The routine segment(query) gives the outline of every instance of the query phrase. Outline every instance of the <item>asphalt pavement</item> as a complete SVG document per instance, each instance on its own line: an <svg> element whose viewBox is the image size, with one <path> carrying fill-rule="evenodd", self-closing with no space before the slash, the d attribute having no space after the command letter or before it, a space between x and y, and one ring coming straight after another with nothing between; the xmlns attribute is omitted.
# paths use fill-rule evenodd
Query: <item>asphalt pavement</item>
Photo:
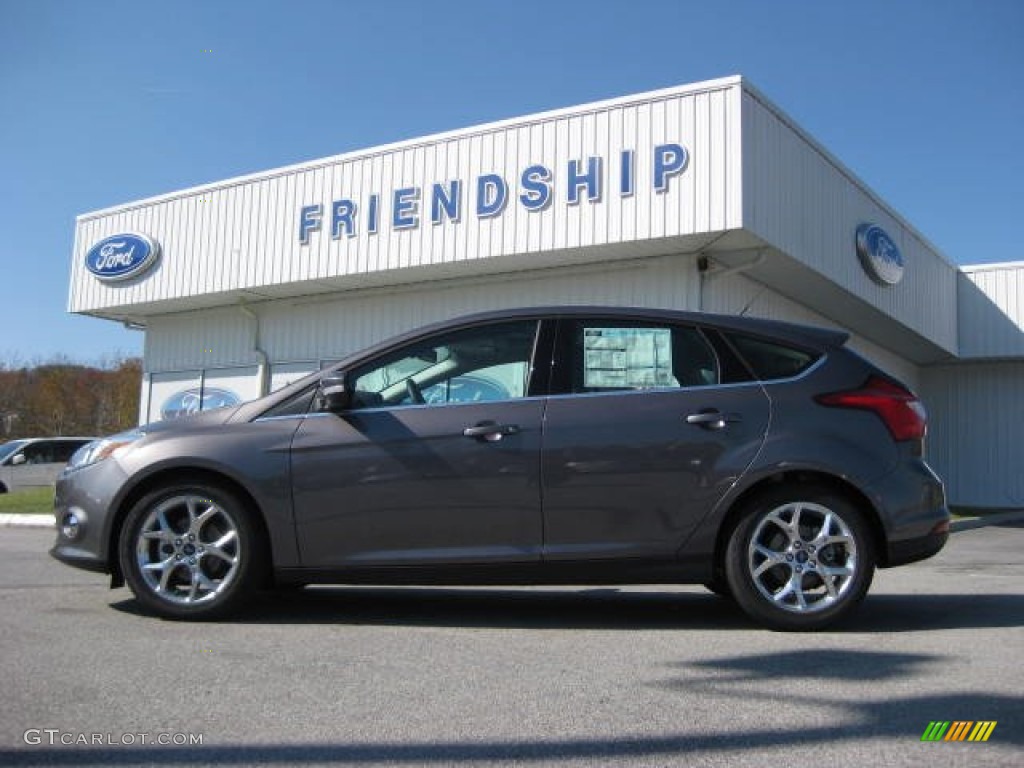
<svg viewBox="0 0 1024 768"><path fill-rule="evenodd" d="M0 765L451 765L527 765L750 766L781 765L1008 766L1021 764L1024 742L1024 593L1024 524L1018 518L957 532L938 558L879 573L863 608L836 630L815 634L781 634L757 628L731 603L697 588L314 588L262 597L236 621L194 624L159 620L142 615L126 589L110 590L106 578L65 567L46 556L53 530L0 528L0 685L5 712L0 724ZM921 742L932 721L996 721L988 742Z"/></svg>

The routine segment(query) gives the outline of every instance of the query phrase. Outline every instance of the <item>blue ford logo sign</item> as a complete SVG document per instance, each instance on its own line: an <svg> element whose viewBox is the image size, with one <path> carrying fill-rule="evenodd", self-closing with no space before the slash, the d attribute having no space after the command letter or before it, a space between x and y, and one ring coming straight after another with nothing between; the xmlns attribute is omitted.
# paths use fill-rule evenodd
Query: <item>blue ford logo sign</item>
<svg viewBox="0 0 1024 768"><path fill-rule="evenodd" d="M106 238L93 246L86 255L86 268L100 280L111 282L129 279L149 269L158 257L159 245L148 236L136 233L125 233Z"/></svg>
<svg viewBox="0 0 1024 768"><path fill-rule="evenodd" d="M889 235L878 225L866 223L859 226L856 233L856 244L857 252L863 267L871 279L881 285L896 285L902 279L904 271L904 261L902 253Z"/></svg>
<svg viewBox="0 0 1024 768"><path fill-rule="evenodd" d="M194 387L174 393L164 401L161 407L161 417L165 420L172 420L196 414L200 412L237 405L241 402L241 398L233 391L214 387Z"/></svg>

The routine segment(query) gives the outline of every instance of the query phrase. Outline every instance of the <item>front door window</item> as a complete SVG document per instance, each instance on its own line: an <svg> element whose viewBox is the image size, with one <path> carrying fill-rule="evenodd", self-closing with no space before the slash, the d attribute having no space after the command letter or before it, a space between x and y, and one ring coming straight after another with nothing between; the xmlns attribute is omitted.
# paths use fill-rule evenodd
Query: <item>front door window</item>
<svg viewBox="0 0 1024 768"><path fill-rule="evenodd" d="M537 322L530 320L468 329L413 345L353 371L351 375L354 408L362 408L500 401L525 397L528 391Z"/></svg>

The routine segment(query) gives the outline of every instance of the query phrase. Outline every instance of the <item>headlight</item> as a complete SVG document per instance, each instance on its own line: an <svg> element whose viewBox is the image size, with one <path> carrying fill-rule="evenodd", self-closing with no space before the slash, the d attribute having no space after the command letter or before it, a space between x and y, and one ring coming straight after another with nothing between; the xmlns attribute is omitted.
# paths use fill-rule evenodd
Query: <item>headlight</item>
<svg viewBox="0 0 1024 768"><path fill-rule="evenodd" d="M145 435L141 431L134 429L107 437L87 444L76 451L68 462L67 469L72 470L83 468L124 452L134 443Z"/></svg>

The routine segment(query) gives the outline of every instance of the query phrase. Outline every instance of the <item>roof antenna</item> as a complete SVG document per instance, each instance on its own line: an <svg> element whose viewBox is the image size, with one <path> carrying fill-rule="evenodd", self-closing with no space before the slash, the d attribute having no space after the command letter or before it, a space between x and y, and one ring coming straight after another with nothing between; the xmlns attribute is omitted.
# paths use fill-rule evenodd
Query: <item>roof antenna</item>
<svg viewBox="0 0 1024 768"><path fill-rule="evenodd" d="M745 316L747 312L756 301L764 294L767 289L767 286L763 286L747 303L740 312L738 316L741 317Z"/></svg>

